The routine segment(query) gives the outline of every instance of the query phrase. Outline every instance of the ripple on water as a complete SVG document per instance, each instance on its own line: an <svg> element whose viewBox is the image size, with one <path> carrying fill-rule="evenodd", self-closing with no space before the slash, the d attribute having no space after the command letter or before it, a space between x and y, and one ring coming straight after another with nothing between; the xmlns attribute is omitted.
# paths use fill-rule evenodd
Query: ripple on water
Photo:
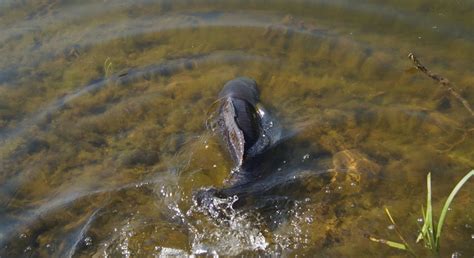
<svg viewBox="0 0 474 258"><path fill-rule="evenodd" d="M247 255L277 256L316 255L335 257L360 256L375 257L404 254L366 241L364 234L391 231L380 207L390 206L398 221L409 221L405 232L417 232L419 207L424 198L425 173L432 171L434 188L441 195L434 200L434 208L451 189L459 175L472 166L472 121L459 104L426 78L404 71L411 65L406 58L407 51L416 51L433 71L448 77L471 104L472 95L473 34L472 3L465 0L453 2L409 0L379 2L339 0L259 1L149 1L7 1L0 1L0 178L0 256L146 256ZM237 187L226 186L232 166L212 132L207 132L204 124L220 89L225 82L237 76L251 76L258 82L264 104L279 117L289 132L280 145L262 157L260 179ZM470 225L473 209L460 209L473 201L467 186L454 202L448 217L442 256L457 256L472 253ZM220 189L225 198L210 197L204 206L192 199L200 189Z"/></svg>

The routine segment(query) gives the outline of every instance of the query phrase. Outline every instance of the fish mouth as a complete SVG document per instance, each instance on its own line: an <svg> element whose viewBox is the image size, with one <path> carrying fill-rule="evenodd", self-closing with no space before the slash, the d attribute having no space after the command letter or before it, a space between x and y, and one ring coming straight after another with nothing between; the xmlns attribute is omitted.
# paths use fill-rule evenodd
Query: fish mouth
<svg viewBox="0 0 474 258"><path fill-rule="evenodd" d="M259 101L259 92L255 80L247 77L239 77L227 82L219 94L220 107L218 113L217 123L219 130L218 130L236 167L240 167L244 164L247 157L252 156L250 151L254 146L261 139L263 134L261 118L256 110L256 106Z"/></svg>
<svg viewBox="0 0 474 258"><path fill-rule="evenodd" d="M259 157L272 147L278 143L282 134L280 125L264 107L259 101L259 92L255 80L247 77L239 77L227 82L219 94L219 100L220 104L215 121L217 131L226 149L234 163L234 170L243 171L248 174L255 174L254 171L250 171L254 163L258 161Z"/></svg>

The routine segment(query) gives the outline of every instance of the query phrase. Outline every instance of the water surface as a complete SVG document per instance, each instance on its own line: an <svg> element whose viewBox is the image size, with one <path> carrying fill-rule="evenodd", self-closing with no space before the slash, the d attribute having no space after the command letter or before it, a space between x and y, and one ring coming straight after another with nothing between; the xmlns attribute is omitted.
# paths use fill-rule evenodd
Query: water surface
<svg viewBox="0 0 474 258"><path fill-rule="evenodd" d="M421 244L414 244L420 225L421 207L425 202L426 174L432 172L434 208L437 214L455 183L474 166L474 119L459 101L428 77L413 69L407 53L414 52L429 69L449 79L464 98L474 106L474 5L472 1L408 1L238 0L114 1L7 1L0 1L0 254L6 257L30 256L83 257L175 255L265 255L343 257L371 257L404 256L409 254L367 240L367 235L399 241L382 208L388 207L408 240L420 255L429 254ZM218 93L225 82L238 76L253 77L259 85L262 102L293 135L263 158L261 169L266 178L244 189L249 199L242 208L231 208L238 199L218 200L214 210L193 203L193 193L205 187L224 187L232 169L231 160L217 137L205 127ZM474 206L473 183L469 181L456 198L448 214L441 241L441 256L459 255L469 257L474 254Z"/></svg>

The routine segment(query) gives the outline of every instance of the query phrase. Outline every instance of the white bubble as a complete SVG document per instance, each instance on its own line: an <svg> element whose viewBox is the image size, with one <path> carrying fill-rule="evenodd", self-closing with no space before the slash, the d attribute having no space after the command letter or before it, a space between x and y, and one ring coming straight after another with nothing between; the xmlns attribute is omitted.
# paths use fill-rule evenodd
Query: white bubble
<svg viewBox="0 0 474 258"><path fill-rule="evenodd" d="M87 246L91 246L92 244L92 238L88 236L88 238L87 236L84 240L85 245Z"/></svg>

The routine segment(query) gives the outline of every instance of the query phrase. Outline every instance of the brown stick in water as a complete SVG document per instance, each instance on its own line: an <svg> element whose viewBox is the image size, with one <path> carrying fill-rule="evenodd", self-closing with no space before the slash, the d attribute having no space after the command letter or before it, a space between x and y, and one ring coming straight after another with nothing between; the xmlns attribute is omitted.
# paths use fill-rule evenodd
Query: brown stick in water
<svg viewBox="0 0 474 258"><path fill-rule="evenodd" d="M471 116L474 116L474 112L467 100L465 99L454 89L452 84L448 79L434 73L429 70L422 64L420 62L417 58L413 53L409 53L408 56L412 61L417 69L422 72L426 75L440 84L452 95L461 102L466 109L470 112Z"/></svg>

